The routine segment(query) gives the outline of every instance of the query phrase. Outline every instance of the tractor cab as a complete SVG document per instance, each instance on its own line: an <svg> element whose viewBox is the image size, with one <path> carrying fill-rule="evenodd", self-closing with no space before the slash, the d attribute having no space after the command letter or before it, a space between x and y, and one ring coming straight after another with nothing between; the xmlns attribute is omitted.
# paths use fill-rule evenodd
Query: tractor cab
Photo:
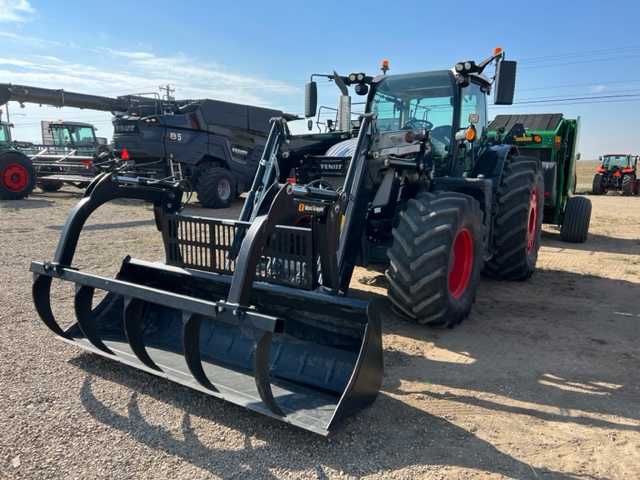
<svg viewBox="0 0 640 480"><path fill-rule="evenodd" d="M4 110L0 109L0 148L2 149L6 148L10 146L12 141L10 127L12 126L9 122L2 121L2 115Z"/></svg>
<svg viewBox="0 0 640 480"><path fill-rule="evenodd" d="M56 122L49 122L43 130L43 140L50 154L65 155L75 150L74 154L80 156L92 156L99 143L95 133L95 127L90 124L71 122L66 122L61 120Z"/></svg>
<svg viewBox="0 0 640 480"><path fill-rule="evenodd" d="M9 130L9 126L8 124L4 122L0 122L0 147L4 147L8 146L11 142L11 139Z"/></svg>
<svg viewBox="0 0 640 480"><path fill-rule="evenodd" d="M457 88L456 77L453 71L445 70L376 77L373 84L366 112L376 114L381 139L372 149L379 150L381 154L401 156L412 153L409 145L420 146L413 141L428 135L431 163L437 177L451 174L456 167L459 173L470 170L471 164L472 143L476 135L469 139L458 133L470 128L483 135L487 128L486 98L490 83L484 76L474 75L471 80L461 88Z"/></svg>
<svg viewBox="0 0 640 480"><path fill-rule="evenodd" d="M601 157L602 167L600 167L606 171L611 170L622 170L631 167L631 162L632 156L629 154L608 154Z"/></svg>

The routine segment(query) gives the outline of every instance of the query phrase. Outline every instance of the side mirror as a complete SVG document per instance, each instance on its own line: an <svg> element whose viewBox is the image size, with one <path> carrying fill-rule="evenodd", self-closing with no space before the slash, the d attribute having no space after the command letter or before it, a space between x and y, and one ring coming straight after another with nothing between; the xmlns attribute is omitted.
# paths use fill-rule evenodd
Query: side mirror
<svg viewBox="0 0 640 480"><path fill-rule="evenodd" d="M317 107L317 83L313 81L309 81L305 86L305 118L313 117L316 115Z"/></svg>
<svg viewBox="0 0 640 480"><path fill-rule="evenodd" d="M502 60L497 64L495 77L494 92L494 105L511 105L513 101L515 89L516 71L517 61L512 61Z"/></svg>
<svg viewBox="0 0 640 480"><path fill-rule="evenodd" d="M600 163L601 162L603 161L603 157L601 155L599 158Z"/></svg>

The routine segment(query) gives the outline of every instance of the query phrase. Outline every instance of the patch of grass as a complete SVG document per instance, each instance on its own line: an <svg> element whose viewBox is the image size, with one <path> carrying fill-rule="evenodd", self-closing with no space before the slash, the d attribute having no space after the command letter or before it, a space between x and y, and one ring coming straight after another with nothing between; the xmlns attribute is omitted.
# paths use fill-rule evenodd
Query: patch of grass
<svg viewBox="0 0 640 480"><path fill-rule="evenodd" d="M636 271L632 269L628 269L628 268L623 270L623 273L627 275L637 275L637 271Z"/></svg>
<svg viewBox="0 0 640 480"><path fill-rule="evenodd" d="M613 255L606 257L607 259L623 263L631 264L632 265L640 265L640 259L635 256L621 255Z"/></svg>

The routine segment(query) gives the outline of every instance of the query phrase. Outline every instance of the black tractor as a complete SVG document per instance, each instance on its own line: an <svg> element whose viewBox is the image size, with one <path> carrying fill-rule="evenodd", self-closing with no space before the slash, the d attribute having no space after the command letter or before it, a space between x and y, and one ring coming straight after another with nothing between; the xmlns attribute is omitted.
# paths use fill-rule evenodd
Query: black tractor
<svg viewBox="0 0 640 480"><path fill-rule="evenodd" d="M338 125L330 132L293 135L284 116L274 119L258 169L238 221L181 214L182 184L131 179L105 174L97 178L67 221L53 262L33 262L35 307L47 326L69 343L317 433L328 434L346 418L373 403L382 383L382 311L377 301L349 295L355 265L368 266L376 261L385 262L389 302L406 319L436 327L453 327L469 315L483 271L503 280L525 280L534 272L540 243L544 190L540 159L521 155L513 140L524 130L518 124L498 139L487 135L487 98L492 91L496 105L513 103L516 64L497 51L485 61L461 61L452 69L393 75L319 75L334 81L341 91ZM154 200L155 219L164 239L166 260L151 264L126 257L115 280L72 268L73 254L85 220L100 205L119 196ZM74 304L77 323L63 331L52 312L50 289L54 277L76 283ZM349 87L367 99L364 113L351 122ZM317 87L314 80L307 85L306 117L313 118L317 109ZM491 64L496 64L493 82L484 72ZM96 306L95 290L108 292Z"/></svg>

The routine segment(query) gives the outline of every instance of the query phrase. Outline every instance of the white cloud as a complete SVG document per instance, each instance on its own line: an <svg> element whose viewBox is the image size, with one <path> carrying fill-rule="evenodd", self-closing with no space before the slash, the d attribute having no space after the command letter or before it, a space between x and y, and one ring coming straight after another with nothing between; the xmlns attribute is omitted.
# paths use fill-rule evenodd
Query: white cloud
<svg viewBox="0 0 640 480"><path fill-rule="evenodd" d="M130 51L94 47L94 53L85 56L79 48L68 56L60 56L60 49L51 50L38 48L38 52L13 56L10 51L0 52L0 82L54 89L62 89L73 92L112 97L129 94L163 94L158 87L169 85L175 89L174 96L179 99L192 99L209 98L238 103L289 110L282 104L301 103L301 89L290 83L233 72L226 67L212 61L206 61L181 53L165 56L158 56L150 51L147 46L139 45ZM51 107L28 104L22 110L15 102L10 102L11 119L16 125L14 137L26 140L36 140L39 136L39 121L63 118L67 120L86 121L100 125L102 136L111 136L110 113L68 108L56 109ZM35 45L38 38L29 43Z"/></svg>
<svg viewBox="0 0 640 480"><path fill-rule="evenodd" d="M31 20L36 11L30 4L28 0L0 0L0 22L26 22Z"/></svg>

